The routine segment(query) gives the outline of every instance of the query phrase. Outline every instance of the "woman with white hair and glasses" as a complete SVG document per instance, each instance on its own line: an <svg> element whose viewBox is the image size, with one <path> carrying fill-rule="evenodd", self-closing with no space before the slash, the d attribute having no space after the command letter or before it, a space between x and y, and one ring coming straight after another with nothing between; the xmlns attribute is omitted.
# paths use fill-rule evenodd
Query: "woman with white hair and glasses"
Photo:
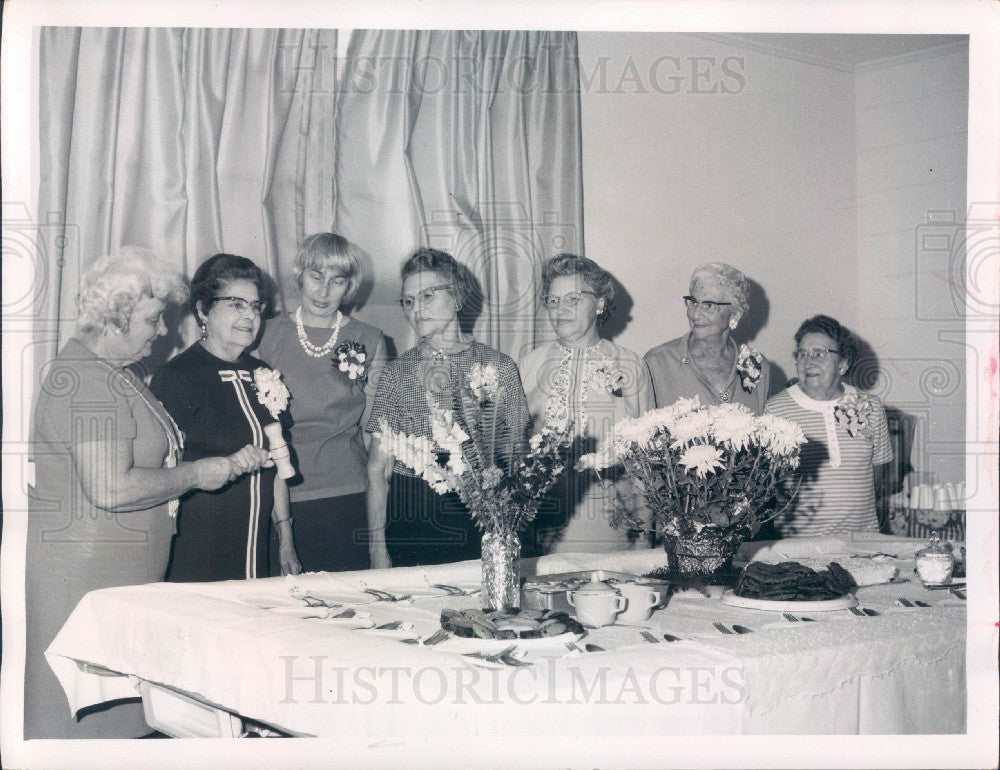
<svg viewBox="0 0 1000 770"><path fill-rule="evenodd" d="M633 515L642 506L628 481L600 483L591 472L577 472L573 469L579 456L598 450L620 420L637 417L653 406L653 394L647 369L638 354L599 336L599 321L607 315L615 291L611 274L589 258L563 253L550 259L543 268L543 304L557 338L541 345L522 357L521 373L536 431L549 424L571 423L574 437L566 470L536 517L533 528L535 543L540 552L605 552L650 545L647 537L612 527L610 522L616 509L625 506Z"/></svg>
<svg viewBox="0 0 1000 770"><path fill-rule="evenodd" d="M232 456L205 455L194 462L181 462L183 436L165 408L128 367L149 355L154 341L167 332L161 315L168 303L182 303L188 294L182 277L145 248L126 247L119 256L101 258L81 278L76 332L46 369L34 412L33 458L37 480L31 492L28 517L25 586L26 591L25 738L130 738L149 733L138 699L88 713L77 721L69 712L65 695L43 654L80 599L90 590L163 581L176 521L177 499L192 490L215 491L268 458L253 447L234 447Z"/></svg>
<svg viewBox="0 0 1000 770"><path fill-rule="evenodd" d="M385 343L382 331L345 313L355 298L362 276L362 254L357 247L341 235L327 232L309 235L299 249L294 265L294 278L302 294L296 310L269 320L256 353L281 372L292 396L289 407L291 442L296 452L299 477L291 480L289 491L299 560L304 571L332 571L366 569L369 565L366 503L368 455L362 431L385 361Z"/></svg>
<svg viewBox="0 0 1000 770"><path fill-rule="evenodd" d="M741 403L757 415L762 414L769 394L770 382L770 365L762 355L745 344L738 346L731 336L749 307L749 282L742 272L725 263L707 263L696 268L691 276L689 292L684 298L690 330L687 334L651 349L644 356L652 378L656 407L663 407L675 403L678 399L698 396L701 404Z"/></svg>

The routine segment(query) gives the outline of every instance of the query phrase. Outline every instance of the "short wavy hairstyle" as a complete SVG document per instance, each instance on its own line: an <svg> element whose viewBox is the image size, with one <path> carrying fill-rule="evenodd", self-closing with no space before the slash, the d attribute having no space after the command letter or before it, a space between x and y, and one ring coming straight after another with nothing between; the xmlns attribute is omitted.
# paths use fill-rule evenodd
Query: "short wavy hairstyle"
<svg viewBox="0 0 1000 770"><path fill-rule="evenodd" d="M469 269L448 253L433 248L423 247L413 252L401 265L400 274L402 282L416 273L433 271L441 275L452 285L452 294L458 305L459 311L467 310L470 306L480 300L477 282Z"/></svg>
<svg viewBox="0 0 1000 770"><path fill-rule="evenodd" d="M702 279L718 280L724 283L730 290L732 300L741 316L749 310L749 282L745 275L738 269L726 263L718 262L710 262L697 266L692 273L689 286L689 291L693 291L697 282Z"/></svg>
<svg viewBox="0 0 1000 770"><path fill-rule="evenodd" d="M112 328L128 333L130 316L138 303L144 298L156 298L166 303L184 304L189 294L183 276L145 247L125 246L117 254L102 257L82 275L76 299L78 313L76 328L79 333L93 333Z"/></svg>
<svg viewBox="0 0 1000 770"><path fill-rule="evenodd" d="M805 335L811 333L822 333L834 341L841 356L848 364L848 372L854 366L858 359L859 351L857 340L852 333L835 319L829 316L820 314L812 317L803 322L794 335L794 340L797 348Z"/></svg>
<svg viewBox="0 0 1000 770"><path fill-rule="evenodd" d="M556 277L579 275L595 293L598 298L606 300L602 315L608 314L615 295L615 289L612 275L589 258L568 253L561 253L549 259L543 266L542 279L542 295L547 295L552 282Z"/></svg>
<svg viewBox="0 0 1000 770"><path fill-rule="evenodd" d="M243 280L253 282L257 288L260 299L271 305L272 299L269 284L260 268L248 258L226 253L218 253L209 258L198 267L192 279L189 306L197 321L201 324L199 311L207 313L215 298L223 287L231 282Z"/></svg>
<svg viewBox="0 0 1000 770"><path fill-rule="evenodd" d="M300 290L303 285L303 274L308 270L321 270L329 268L348 279L348 286L341 303L351 305L361 284L363 257L361 249L344 237L331 232L323 232L308 236L299 247L293 266L293 277Z"/></svg>

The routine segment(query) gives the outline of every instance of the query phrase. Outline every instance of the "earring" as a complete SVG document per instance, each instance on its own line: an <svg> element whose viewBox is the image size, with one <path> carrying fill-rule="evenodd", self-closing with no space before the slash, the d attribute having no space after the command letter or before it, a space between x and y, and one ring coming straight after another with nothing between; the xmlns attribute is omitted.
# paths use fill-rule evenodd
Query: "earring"
<svg viewBox="0 0 1000 770"><path fill-rule="evenodd" d="M735 318L730 318L729 321L728 325L730 330L735 330L735 329L738 325L738 320Z"/></svg>
<svg viewBox="0 0 1000 770"><path fill-rule="evenodd" d="M199 323L199 327L201 331L201 339L204 340L207 338L207 325L203 323Z"/></svg>

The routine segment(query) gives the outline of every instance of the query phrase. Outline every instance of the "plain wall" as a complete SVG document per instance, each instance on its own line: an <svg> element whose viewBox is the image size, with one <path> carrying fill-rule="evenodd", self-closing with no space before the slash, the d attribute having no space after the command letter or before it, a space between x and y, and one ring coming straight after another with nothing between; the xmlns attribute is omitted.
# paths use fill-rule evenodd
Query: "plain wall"
<svg viewBox="0 0 1000 770"><path fill-rule="evenodd" d="M732 263L760 286L752 317L737 329L791 378L793 334L803 319L818 313L830 314L856 332L873 354L856 374L888 403L915 418L913 466L947 480L962 479L965 435L962 329L939 253L922 260L916 245L928 212L944 209L963 219L965 182L967 63L965 47L933 50L867 65L824 66L756 47L693 35L589 32L579 34L586 254L613 272L628 295L609 331L619 343L640 353L688 331L682 300L693 267L714 260ZM923 319L917 306L935 308Z"/></svg>
<svg viewBox="0 0 1000 770"><path fill-rule="evenodd" d="M933 473L936 481L965 480L965 400L964 247L959 224L965 220L966 190L968 82L967 45L952 45L914 55L899 57L860 67L855 78L857 169L858 330L878 355L873 388L889 404L916 418L912 465L917 471Z"/></svg>

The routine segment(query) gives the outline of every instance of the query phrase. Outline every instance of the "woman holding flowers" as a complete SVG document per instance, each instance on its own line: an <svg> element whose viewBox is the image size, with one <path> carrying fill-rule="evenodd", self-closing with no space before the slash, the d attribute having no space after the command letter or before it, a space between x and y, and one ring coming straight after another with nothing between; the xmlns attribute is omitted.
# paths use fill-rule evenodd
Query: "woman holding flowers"
<svg viewBox="0 0 1000 770"><path fill-rule="evenodd" d="M294 262L294 278L302 293L297 309L269 320L256 354L281 371L292 398L289 407L291 444L295 447L300 478L290 481L291 514L294 518L298 556L304 571L333 571L363 569L369 567L366 502L368 455L361 428L365 414L369 412L385 357L385 342L381 330L349 316L344 310L351 305L361 282L361 251L347 239L334 233L317 233L304 239Z"/></svg>
<svg viewBox="0 0 1000 770"><path fill-rule="evenodd" d="M387 365L380 379L366 430L373 435L368 464L369 490L367 503L372 568L442 563L480 558L480 534L469 511L455 492L439 495L424 478L414 475L412 468L422 465L415 457L398 458L378 435L387 430L421 439L433 440L432 409L457 413L474 369L473 385L482 398L494 400L497 406L495 423L490 426L490 442L509 458L523 445L528 419L527 405L516 366L510 357L463 334L459 316L474 300L477 286L468 270L447 253L423 247L410 256L401 267L402 288L400 304L418 339L415 346ZM456 438L468 434L469 426L456 425L451 432Z"/></svg>
<svg viewBox="0 0 1000 770"><path fill-rule="evenodd" d="M833 318L819 314L802 323L795 335L795 356L798 381L769 400L765 411L796 423L802 428L808 440L801 453L801 464L797 472L798 491L791 508L775 521L775 527L784 535L827 535L853 531L877 531L875 477L892 458L885 410L877 397L860 391L842 380L857 360L857 344L852 334Z"/></svg>
<svg viewBox="0 0 1000 770"><path fill-rule="evenodd" d="M549 260L543 268L543 303L557 338L538 347L523 357L521 371L530 409L536 427L570 424L574 438L566 471L548 500L547 510L541 511L535 521L534 535L540 552L605 552L650 544L648 540L624 529L611 528L609 519L617 507L642 507L629 482L599 484L591 472L577 473L572 469L578 456L598 450L621 419L636 418L653 406L653 392L646 366L637 354L599 336L598 323L607 313L615 291L610 274L588 258L562 253Z"/></svg>
<svg viewBox="0 0 1000 770"><path fill-rule="evenodd" d="M651 349L644 356L652 378L656 407L668 406L679 399L697 396L703 405L730 403L743 404L756 415L762 414L770 386L770 366L762 354L745 344L738 346L730 336L749 307L748 280L741 271L725 263L707 263L696 268L691 276L689 292L684 298L690 330L687 334Z"/></svg>
<svg viewBox="0 0 1000 770"><path fill-rule="evenodd" d="M288 393L280 381L280 374L246 352L256 339L266 307L264 275L252 261L240 256L218 253L199 266L192 280L190 304L203 334L200 340L168 362L155 374L150 386L185 436L184 461L232 452L248 444L255 453L265 452L265 432L287 405ZM197 491L183 497L167 580L178 582L197 582L264 577L268 575L268 552L272 520L278 529L281 574L296 574L301 570L294 548L286 483L271 468L248 463L245 475L216 491Z"/></svg>

